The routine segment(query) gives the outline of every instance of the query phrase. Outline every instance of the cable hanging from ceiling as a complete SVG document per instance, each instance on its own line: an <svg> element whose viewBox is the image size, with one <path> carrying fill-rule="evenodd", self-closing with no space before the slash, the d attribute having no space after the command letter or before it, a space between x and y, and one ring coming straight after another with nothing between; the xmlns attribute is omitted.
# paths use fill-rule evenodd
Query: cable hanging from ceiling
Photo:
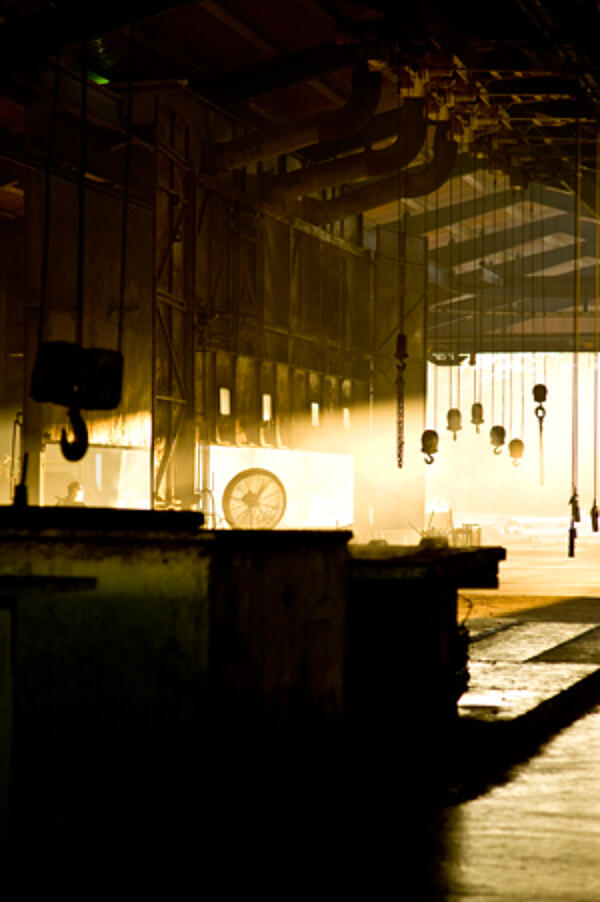
<svg viewBox="0 0 600 902"><path fill-rule="evenodd" d="M398 177L397 204L398 216L397 239L397 280L399 296L399 330L397 334L395 354L396 362L396 460L398 468L402 468L404 464L405 426L405 381L406 361L408 357L407 336L405 329L405 285L402 276L402 260L405 255L403 254L400 221L400 210L402 193L400 189L401 177L399 172ZM398 95L398 107L400 104L400 95ZM405 139L408 140L408 132Z"/></svg>
<svg viewBox="0 0 600 902"><path fill-rule="evenodd" d="M571 448L571 494L569 502L571 512L568 536L568 557L574 557L577 532L576 524L581 521L578 488L579 425L579 312L581 293L580 274L581 246L581 121L577 120L577 129L575 165L575 181L576 185L575 198L574 228L575 234L575 254L573 264L573 343L572 366L572 401Z"/></svg>
<svg viewBox="0 0 600 902"><path fill-rule="evenodd" d="M449 206L451 217L451 221L449 225L448 263L449 281L450 327L450 341L452 361L456 363L457 372L456 376L457 382L456 393L454 389L454 365L450 365L449 396L449 408L447 414L447 430L452 432L454 441L457 441L457 434L462 428L462 415L460 409L460 385L461 365L460 342L460 320L458 310L458 303L454 297L454 249L453 222L454 212L453 179L452 176L449 180ZM462 167L462 160L459 152L460 167ZM459 192L461 190L459 181Z"/></svg>
<svg viewBox="0 0 600 902"><path fill-rule="evenodd" d="M490 442L493 447L493 453L499 456L506 441L505 416L505 362L503 354L498 366L494 365L493 378L495 384L498 370L500 374L500 396L501 410L500 423L496 423L495 398L493 394L493 405L494 409L492 420L493 424L490 430ZM503 206L502 217L502 245L504 250L501 256L503 263L502 271L503 275L502 296L502 302L500 306L500 330L504 343L505 335L506 302L507 288L507 275L508 271L506 247L507 243L507 217L506 206ZM506 194L506 176L504 176L503 194ZM496 181L493 192L496 196ZM496 208L496 197L494 209Z"/></svg>
<svg viewBox="0 0 600 902"><path fill-rule="evenodd" d="M533 388L533 399L536 405L534 411L538 424L539 483L543 487L545 478L544 469L544 448L543 439L544 421L546 414L545 404L548 396L547 379L547 327L545 281L545 236L544 213L541 209L541 227L540 246L541 268L541 299L542 321L541 326L542 338L543 382L536 381ZM542 189L540 185L539 191L540 207L542 207ZM536 380L538 380L537 367L537 355L536 358Z"/></svg>
<svg viewBox="0 0 600 902"><path fill-rule="evenodd" d="M522 200L520 220L521 228L520 279L519 304L516 300L517 294L516 277L514 273L512 293L514 308L521 311L521 350L519 370L520 384L521 437L512 437L509 443L508 450L514 466L518 466L524 453L524 385L525 363L524 341L525 337L525 242L526 235L525 222L525 205ZM513 406L514 402L513 383L513 344L517 336L513 329L511 336L511 362L510 366L511 378L511 431L512 436ZM514 215L513 218L511 240L513 245L515 260L517 256L514 232Z"/></svg>
<svg viewBox="0 0 600 902"><path fill-rule="evenodd" d="M127 264L129 212L129 204L131 169L132 134L133 126L133 70L135 25L131 22L129 29L127 64L127 80L125 138L123 182L120 265L117 334L117 350L122 353L123 341Z"/></svg>
<svg viewBox="0 0 600 902"><path fill-rule="evenodd" d="M600 129L596 132L595 149L595 229L594 306L594 349L593 382L593 501L590 511L592 531L597 533L599 529L599 511L597 503L598 477L598 461L599 377L598 370L599 366L600 312Z"/></svg>
<svg viewBox="0 0 600 902"><path fill-rule="evenodd" d="M481 338L482 334L481 311L481 293L477 289L477 238L478 234L477 207L477 196L478 186L475 168L473 182L473 256L472 279L473 292L472 311L472 342L471 363L473 367L473 399L471 409L471 423L475 425L476 433L480 434L480 426L484 424L484 411L482 401L482 391ZM482 216L481 243L481 258L483 263L484 246L483 223L483 213Z"/></svg>
<svg viewBox="0 0 600 902"><path fill-rule="evenodd" d="M74 342L44 340L48 315L47 293L48 285L51 211L51 187L53 150L59 105L59 89L61 62L59 53L55 59L54 91L45 168L46 188L46 203L42 249L38 338L38 347L32 375L30 394L36 402L49 402L66 407L73 438L68 438L66 428L61 430L60 445L63 456L69 461L78 461L85 455L89 442L87 426L81 414L82 409L93 410L111 410L117 408L121 398L123 368L122 341L124 298L124 280L120 288L117 350L83 347L84 334L86 255L86 203L88 176L88 42L85 34L81 40L80 61L79 162L77 177L76 208L77 214L76 265L76 291L74 309ZM129 171L125 173L124 195L128 192ZM123 273L125 251L121 252L121 268ZM122 242L126 241L126 228L123 229Z"/></svg>
<svg viewBox="0 0 600 902"><path fill-rule="evenodd" d="M435 460L434 455L439 451L439 435L437 429L438 388L438 366L433 364L433 394L431 407L432 411L433 428L427 428L427 421L424 422L424 428L421 438L421 451L424 455L425 463L431 465ZM426 316L424 333L426 393L426 399L428 392L428 384L427 375L429 367L429 358L436 359L431 350L432 346L431 333L431 318L429 314L429 297L427 293L425 301ZM436 259L439 255L439 189L437 176L436 179L434 219L436 250ZM434 306L435 330L435 338L439 340L439 283L438 266L436 261L435 278L435 301ZM426 261L427 268L426 277L427 285L429 281L430 238L428 238L426 252L427 256ZM429 197L424 198L426 222L429 214ZM425 228L426 234L429 235L429 229ZM427 403L424 410L427 411Z"/></svg>

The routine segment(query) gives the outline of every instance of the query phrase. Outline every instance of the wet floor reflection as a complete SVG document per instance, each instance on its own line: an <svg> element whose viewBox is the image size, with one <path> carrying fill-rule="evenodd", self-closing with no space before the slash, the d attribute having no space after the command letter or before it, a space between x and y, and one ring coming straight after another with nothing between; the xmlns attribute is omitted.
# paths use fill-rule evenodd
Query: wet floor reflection
<svg viewBox="0 0 600 902"><path fill-rule="evenodd" d="M596 902L600 897L600 706L552 738L533 758L513 768L509 780L475 799L437 811L431 817L424 832L421 863L426 870L421 898L433 902L454 902L458 900L507 900L523 902L567 902Z"/></svg>

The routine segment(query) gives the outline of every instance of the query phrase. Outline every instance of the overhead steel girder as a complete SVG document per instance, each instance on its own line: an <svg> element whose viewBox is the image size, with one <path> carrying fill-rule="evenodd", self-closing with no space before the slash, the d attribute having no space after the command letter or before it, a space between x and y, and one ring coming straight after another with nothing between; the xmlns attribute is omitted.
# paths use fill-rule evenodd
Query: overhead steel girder
<svg viewBox="0 0 600 902"><path fill-rule="evenodd" d="M567 213L559 213L554 217L527 222L521 226L487 234L482 238L478 237L454 243L451 250L448 245L430 252L432 258L439 266L447 266L451 263L455 267L471 262L477 263L477 268L487 260L496 270L511 265L509 261L494 261L495 256L500 257L515 250L519 256L523 255L523 246L533 242L539 243L545 237L550 238L557 233L573 235L573 216ZM593 245L595 241L595 221L584 220L580 223L581 255L594 255ZM534 268L540 269L550 264L553 248L538 252L534 262ZM530 260L534 256L532 244L524 255L526 260ZM571 256L576 256L575 241L571 245ZM561 259L553 262L565 262Z"/></svg>
<svg viewBox="0 0 600 902"><path fill-rule="evenodd" d="M549 277L535 276L526 278L525 294L526 298L538 298L542 304L549 304L554 299L564 304L573 300L574 294L574 282L573 273L566 276L557 276ZM520 289L514 293L508 284L479 283L474 290L472 277L463 277L458 279L455 277L452 282L453 292L458 293L474 293L485 301L503 303L508 297L516 295L520 298L523 293ZM592 267L588 274L582 273L580 281L580 293L583 302L594 298L596 290Z"/></svg>
<svg viewBox="0 0 600 902"><path fill-rule="evenodd" d="M430 250L430 255L438 265L447 266L451 261L453 266L462 265L471 261L484 261L511 248L520 248L525 243L541 239L558 231L572 233L573 220L571 215L565 212L558 212L555 217L541 218L526 222L522 225L512 228L507 232L501 229L484 233L483 237L477 233L477 223L474 228L475 237L453 242L451 247L447 244L439 248ZM585 223L589 235L594 224Z"/></svg>
<svg viewBox="0 0 600 902"><path fill-rule="evenodd" d="M251 65L220 76L218 80L212 82L203 78L198 85L205 96L209 97L218 105L226 106L282 88L303 82L354 65L362 48L361 44L336 44L332 42L291 53L267 62ZM194 91L196 81L191 77L190 86Z"/></svg>
<svg viewBox="0 0 600 902"><path fill-rule="evenodd" d="M526 193L517 189L498 190L479 197L451 205L440 205L436 211L428 211L410 216L408 220L408 226L411 233L421 234L434 229L443 229L453 224L478 217L520 204L532 202L548 207L556 208L557 214L562 211L570 215L574 213L574 197L564 184L541 184L542 193L530 199ZM462 175L469 174L463 170Z"/></svg>

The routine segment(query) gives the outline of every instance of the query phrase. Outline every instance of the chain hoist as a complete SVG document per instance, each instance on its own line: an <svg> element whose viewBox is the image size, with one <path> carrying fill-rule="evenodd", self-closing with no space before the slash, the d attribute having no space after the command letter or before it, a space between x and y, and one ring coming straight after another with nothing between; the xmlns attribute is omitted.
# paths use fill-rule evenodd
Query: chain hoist
<svg viewBox="0 0 600 902"><path fill-rule="evenodd" d="M543 406L547 399L547 387L543 384L536 384L533 389L533 398L537 405L534 411L535 415L538 420L539 436L539 463L540 485L544 485L544 468L543 445L543 423L547 412Z"/></svg>
<svg viewBox="0 0 600 902"><path fill-rule="evenodd" d="M447 413L447 430L452 432L454 441L457 439L457 432L462 429L462 416L461 411L457 408L450 408Z"/></svg>
<svg viewBox="0 0 600 902"><path fill-rule="evenodd" d="M399 333L397 337L395 358L397 370L396 384L397 390L397 410L396 417L397 439L397 467L402 469L404 461L405 427L405 401L404 390L405 386L404 373L407 365L406 360L408 356L407 349L407 336L403 333Z"/></svg>
<svg viewBox="0 0 600 902"><path fill-rule="evenodd" d="M484 424L484 415L483 406L481 402L473 402L471 410L471 423L475 425L477 434L481 433L480 432L480 426Z"/></svg>
<svg viewBox="0 0 600 902"><path fill-rule="evenodd" d="M435 461L433 455L438 452L439 438L438 433L434 430L428 429L423 432L421 439L421 451L425 456L425 461L427 464L431 464Z"/></svg>
<svg viewBox="0 0 600 902"><path fill-rule="evenodd" d="M522 440L518 438L510 440L508 447L510 457L511 457L513 466L518 466L524 452L524 444Z"/></svg>
<svg viewBox="0 0 600 902"><path fill-rule="evenodd" d="M496 425L491 428L490 433L490 442L494 449L493 453L497 455L501 453L502 447L505 443L506 439L506 429L502 426Z"/></svg>

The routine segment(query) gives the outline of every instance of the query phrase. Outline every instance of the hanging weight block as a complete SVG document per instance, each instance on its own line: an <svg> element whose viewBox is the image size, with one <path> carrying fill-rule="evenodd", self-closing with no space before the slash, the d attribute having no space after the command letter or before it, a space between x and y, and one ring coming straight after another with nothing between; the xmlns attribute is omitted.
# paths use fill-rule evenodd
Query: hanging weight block
<svg viewBox="0 0 600 902"><path fill-rule="evenodd" d="M422 435L421 440L421 452L426 455L426 463L430 464L434 462L433 455L438 452L438 446L439 440L438 433L434 430L425 430Z"/></svg>
<svg viewBox="0 0 600 902"><path fill-rule="evenodd" d="M71 408L80 406L81 380L83 361L83 350L78 344L62 341L48 341L39 344L33 370L30 394L33 399L38 402L49 402Z"/></svg>
<svg viewBox="0 0 600 902"><path fill-rule="evenodd" d="M459 409L453 408L448 410L447 415L447 430L453 432L454 441L456 439L456 433L462 429L462 415Z"/></svg>
<svg viewBox="0 0 600 902"><path fill-rule="evenodd" d="M539 404L545 403L547 399L547 389L545 385L541 384L536 384L533 389L533 398L536 403Z"/></svg>
<svg viewBox="0 0 600 902"><path fill-rule="evenodd" d="M590 511L592 528L593 532L599 532L599 510L595 500Z"/></svg>
<svg viewBox="0 0 600 902"><path fill-rule="evenodd" d="M524 449L524 444L522 440L517 438L510 441L508 447L509 453L512 460L514 466L517 466L519 462L523 455Z"/></svg>
<svg viewBox="0 0 600 902"><path fill-rule="evenodd" d="M97 348L85 349L74 343L59 341L49 341L40 343L33 370L30 394L36 402L48 402L74 409L107 410L116 408L120 402L122 385L123 357L119 351Z"/></svg>
<svg viewBox="0 0 600 902"><path fill-rule="evenodd" d="M484 423L483 409L483 405L479 402L474 402L471 409L471 423L476 426L476 430L479 434L479 426Z"/></svg>
<svg viewBox="0 0 600 902"><path fill-rule="evenodd" d="M82 376L81 391L82 400L80 403L82 408L94 410L113 410L119 405L121 397L123 369L123 355L118 351L99 348L89 348L84 351L84 364Z"/></svg>
<svg viewBox="0 0 600 902"><path fill-rule="evenodd" d="M504 427L500 426L493 426L490 431L490 441L494 449L494 454L499 454L503 445L505 444L506 434Z"/></svg>

